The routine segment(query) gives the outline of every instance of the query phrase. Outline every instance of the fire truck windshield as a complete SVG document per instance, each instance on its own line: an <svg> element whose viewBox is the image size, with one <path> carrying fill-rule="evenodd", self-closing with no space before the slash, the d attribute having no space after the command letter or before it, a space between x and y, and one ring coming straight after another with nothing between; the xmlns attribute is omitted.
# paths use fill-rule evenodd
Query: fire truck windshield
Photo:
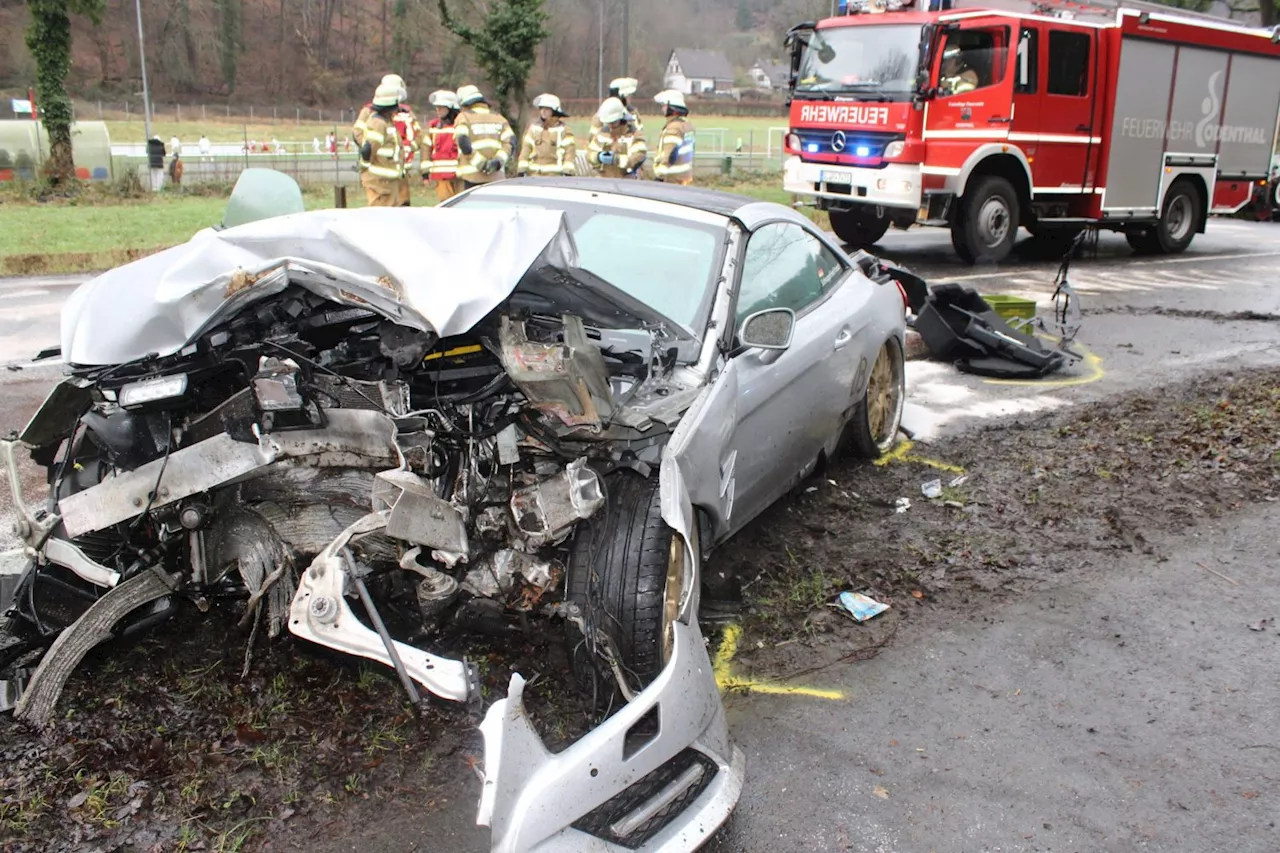
<svg viewBox="0 0 1280 853"><path fill-rule="evenodd" d="M910 97L915 83L922 29L920 25L887 24L841 27L818 30L813 33L802 53L795 88L796 96L820 97L824 94L846 93L863 99L904 100Z"/></svg>

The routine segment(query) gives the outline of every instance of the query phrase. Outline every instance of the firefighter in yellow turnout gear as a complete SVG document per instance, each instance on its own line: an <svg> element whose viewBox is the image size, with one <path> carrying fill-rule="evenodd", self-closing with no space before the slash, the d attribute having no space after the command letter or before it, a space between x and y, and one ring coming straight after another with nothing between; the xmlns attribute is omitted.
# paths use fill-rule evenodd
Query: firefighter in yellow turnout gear
<svg viewBox="0 0 1280 853"><path fill-rule="evenodd" d="M378 87L371 104L373 110L365 123L360 151L361 182L365 189L369 207L398 206L407 194L403 145L393 120L400 104L400 89L393 84L384 83Z"/></svg>
<svg viewBox="0 0 1280 853"><path fill-rule="evenodd" d="M568 115L562 108L560 98L551 94L543 94L534 99L533 104L539 111L540 121L531 125L524 136L517 168L518 175L546 176L553 175L573 175L576 170L576 144L571 130L564 123L562 119Z"/></svg>
<svg viewBox="0 0 1280 853"><path fill-rule="evenodd" d="M661 133L653 167L655 180L685 185L693 183L694 138L695 134L694 127L688 119L688 110L683 94L676 90L666 90L656 96L655 101L663 106L667 122Z"/></svg>
<svg viewBox="0 0 1280 853"><path fill-rule="evenodd" d="M457 175L467 187L489 183L504 178L515 136L506 118L492 111L478 88L473 85L464 85L458 89L457 96L461 111L455 123L455 136L459 152L459 165Z"/></svg>
<svg viewBox="0 0 1280 853"><path fill-rule="evenodd" d="M647 147L643 136L632 116L618 98L610 98L603 102L597 114L602 126L602 132L592 139L589 147L588 162L602 177L617 178L634 178L641 168L647 156Z"/></svg>
<svg viewBox="0 0 1280 853"><path fill-rule="evenodd" d="M638 81L634 78L616 78L609 83L609 98L615 98L622 102L623 106L631 113L629 99L638 89ZM609 132L607 127L602 127L598 112L592 119L590 130L590 139L599 141L601 146L606 145ZM643 127L639 116L632 113L634 123L638 132L643 132ZM589 149L591 144L589 140Z"/></svg>
<svg viewBox="0 0 1280 853"><path fill-rule="evenodd" d="M627 111L632 114L632 120L638 133L643 133L643 128L640 118L631 111L629 105L629 98L637 91L638 81L634 78L616 78L609 83L609 98L619 100ZM602 125L598 112L592 118L588 143L588 159L594 165L592 157L610 143L610 136L609 127Z"/></svg>

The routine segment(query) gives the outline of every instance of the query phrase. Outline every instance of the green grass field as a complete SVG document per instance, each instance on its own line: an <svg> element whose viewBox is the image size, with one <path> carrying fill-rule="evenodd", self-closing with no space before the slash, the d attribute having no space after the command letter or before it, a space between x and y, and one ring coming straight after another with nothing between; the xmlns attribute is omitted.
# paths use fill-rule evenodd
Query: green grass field
<svg viewBox="0 0 1280 853"><path fill-rule="evenodd" d="M0 196L0 275L92 271L116 266L138 255L186 241L197 231L220 222L226 205L226 195L164 192L135 199L120 199L100 189L79 199L33 202L14 192ZM700 181L701 185L784 204L791 202L776 176L749 177ZM329 187L311 187L303 194L308 210L333 206L333 193ZM434 192L415 184L414 204L424 206L435 202ZM357 186L348 189L349 207L364 206L364 194Z"/></svg>

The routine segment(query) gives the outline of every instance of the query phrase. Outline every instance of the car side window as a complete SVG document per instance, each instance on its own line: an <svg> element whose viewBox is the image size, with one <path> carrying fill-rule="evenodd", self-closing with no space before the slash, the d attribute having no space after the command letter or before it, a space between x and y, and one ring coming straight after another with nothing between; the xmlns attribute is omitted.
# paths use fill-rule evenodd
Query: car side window
<svg viewBox="0 0 1280 853"><path fill-rule="evenodd" d="M819 299L839 281L846 267L833 252L798 225L787 223L776 223L763 226L750 235L745 254L737 301L736 323L754 313L771 308L789 308L798 313Z"/></svg>

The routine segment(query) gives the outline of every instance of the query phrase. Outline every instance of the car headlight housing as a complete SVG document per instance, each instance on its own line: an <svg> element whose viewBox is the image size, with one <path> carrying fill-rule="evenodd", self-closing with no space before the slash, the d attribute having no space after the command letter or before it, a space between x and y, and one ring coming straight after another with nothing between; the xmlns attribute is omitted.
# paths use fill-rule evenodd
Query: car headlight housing
<svg viewBox="0 0 1280 853"><path fill-rule="evenodd" d="M902 140L896 140L888 143L884 150L883 156L886 158L892 158L902 155L905 149L905 142Z"/></svg>
<svg viewBox="0 0 1280 853"><path fill-rule="evenodd" d="M118 398L119 406L130 407L181 396L186 392L188 385L188 376L184 373L170 376L153 378L122 386Z"/></svg>

